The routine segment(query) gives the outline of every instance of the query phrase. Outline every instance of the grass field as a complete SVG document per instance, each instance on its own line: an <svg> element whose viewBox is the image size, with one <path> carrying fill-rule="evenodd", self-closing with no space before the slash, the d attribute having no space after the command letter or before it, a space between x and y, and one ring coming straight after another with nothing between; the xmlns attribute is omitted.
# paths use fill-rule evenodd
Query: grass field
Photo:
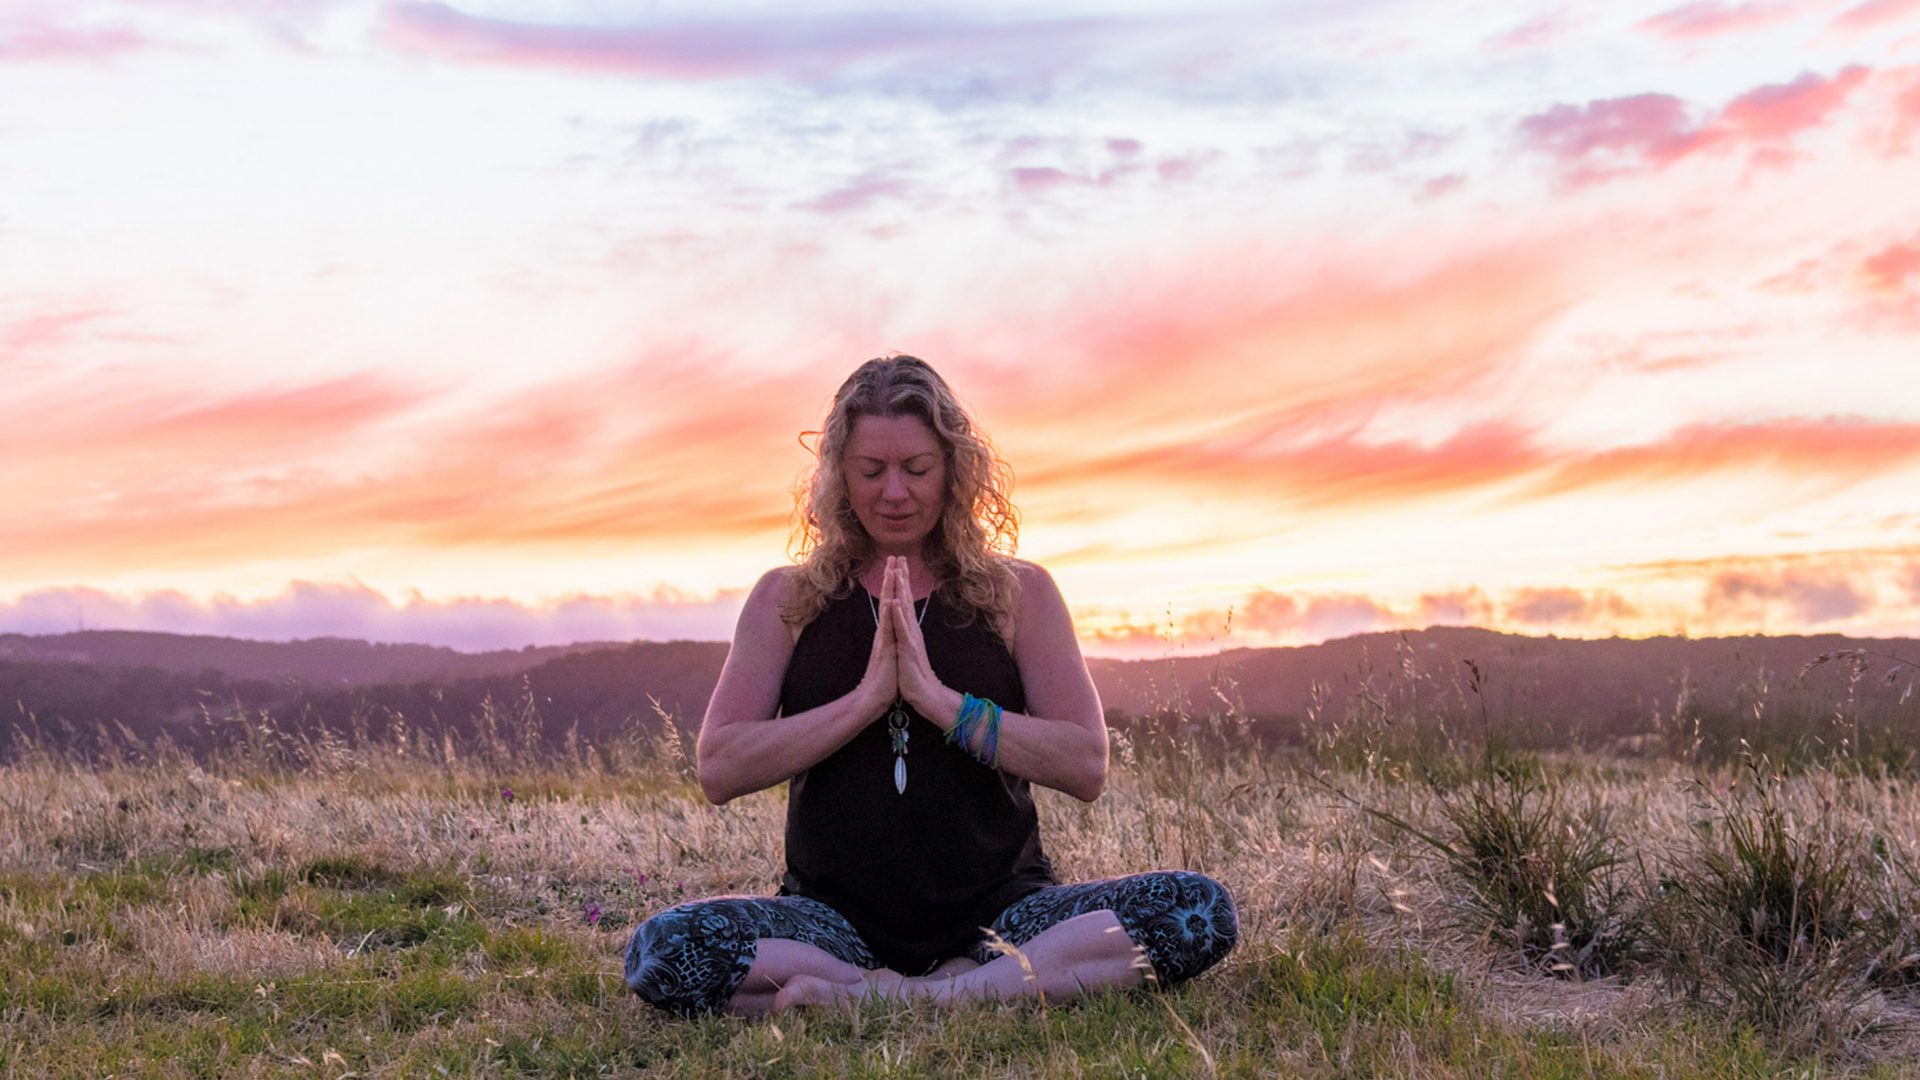
<svg viewBox="0 0 1920 1080"><path fill-rule="evenodd" d="M636 919L684 897L769 891L779 873L783 794L769 791L716 809L698 796L679 734L540 752L500 734L470 747L405 739L362 746L282 735L266 721L222 759L197 762L145 748L120 761L80 763L26 745L0 771L0 1073L9 1076L851 1075L1118 1076L1920 1076L1920 794L1896 730L1879 732L1870 756L1840 714L1806 720L1812 736L1795 753L1703 756L1681 709L1650 727L1631 755L1527 744L1523 731L1490 722L1470 697L1397 710L1392 693L1316 718L1313 746L1264 748L1245 738L1227 691L1209 716L1166 715L1117 737L1109 791L1093 805L1042 792L1043 829L1057 868L1068 881L1173 866L1208 872L1235 892L1243 935L1221 966L1182 988L1061 1003L984 1005L952 1013L893 1003L765 1021L668 1019L629 996L620 979L620 952Z"/></svg>

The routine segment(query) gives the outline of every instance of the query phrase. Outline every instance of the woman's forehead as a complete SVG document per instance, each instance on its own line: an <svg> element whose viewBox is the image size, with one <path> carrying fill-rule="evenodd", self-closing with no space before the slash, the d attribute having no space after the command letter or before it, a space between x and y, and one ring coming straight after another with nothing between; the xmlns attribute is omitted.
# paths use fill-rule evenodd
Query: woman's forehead
<svg viewBox="0 0 1920 1080"><path fill-rule="evenodd" d="M940 443L931 428L919 416L907 415L888 417L868 415L856 418L848 443L848 456L887 460L904 459L940 451Z"/></svg>

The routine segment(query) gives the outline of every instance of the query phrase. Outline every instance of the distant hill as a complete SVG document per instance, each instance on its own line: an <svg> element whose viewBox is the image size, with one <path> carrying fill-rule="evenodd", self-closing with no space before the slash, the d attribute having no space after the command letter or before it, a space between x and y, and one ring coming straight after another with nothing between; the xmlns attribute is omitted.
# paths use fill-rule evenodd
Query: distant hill
<svg viewBox="0 0 1920 1080"><path fill-rule="evenodd" d="M153 632L96 630L50 635L0 634L0 661L76 663L108 667L152 667L163 671L193 674L213 669L234 678L273 681L292 678L313 684L365 685L426 680L446 681L523 671L556 657L620 647L619 643L589 643L470 653L432 645L379 643L327 637L287 642L273 642Z"/></svg>
<svg viewBox="0 0 1920 1080"><path fill-rule="evenodd" d="M334 639L275 644L217 638L98 632L40 637L0 635L0 704L0 753L23 727L43 741L85 748L104 730L198 747L233 737L231 716L269 714L283 727L381 734L400 721L414 730L472 734L486 711L536 725L543 738L601 739L658 726L654 702L688 729L698 725L729 647L719 642L600 644L469 654L429 646L386 646ZM1395 710L1478 718L1550 731L1595 742L1651 730L1655 714L1671 715L1684 687L1692 712L1725 716L1751 709L1764 683L1770 719L1810 725L1849 699L1862 716L1920 723L1913 673L1877 659L1869 675L1850 685L1847 665L1832 662L1797 680L1809 660L1840 649L1867 648L1920 660L1920 641L1821 636L1583 640L1511 635L1468 627L1364 635L1303 647L1229 650L1215 655L1132 661L1092 660L1089 666L1110 716L1205 715L1215 694L1244 709L1270 735L1285 740L1306 738L1316 698L1323 722L1371 696ZM1468 660L1481 672L1480 693L1471 693Z"/></svg>
<svg viewBox="0 0 1920 1080"><path fill-rule="evenodd" d="M210 665L222 652L184 647L173 655L177 667L100 665L67 660L0 660L0 701L15 706L0 713L0 755L17 742L16 730L56 747L97 748L103 731L108 741L171 742L189 749L205 748L235 736L239 718L256 718L265 711L283 731L318 729L383 736L401 722L417 733L446 730L458 736L475 734L488 707L501 723L522 731L532 715L542 736L557 741L570 733L594 742L635 729L658 729L655 703L678 721L696 727L729 648L724 642L673 642L575 647L578 651L511 668L502 662L509 654L485 654L498 672L467 678L425 678L357 685L331 679L318 683L266 667L276 678L237 678ZM279 657L311 662L296 652Z"/></svg>
<svg viewBox="0 0 1920 1080"><path fill-rule="evenodd" d="M1515 635L1468 627L1435 627L1424 630L1367 634L1301 647L1229 650L1215 655L1146 661L1092 660L1089 665L1107 708L1139 715L1181 701L1190 712L1204 712L1212 686L1228 687L1251 715L1271 718L1304 716L1316 682L1325 688L1328 709L1335 715L1364 684L1405 695L1416 682L1420 693L1464 696L1476 713L1482 699L1494 719L1554 725L1562 732L1645 730L1655 711L1671 714L1684 680L1694 709L1723 710L1750 704L1764 679L1774 708L1830 708L1847 689L1848 666L1830 662L1797 681L1800 670L1822 653L1864 648L1920 660L1920 641L1909 639L1855 639L1838 635L1704 638L1572 639ZM1891 661L1878 660L1853 691L1862 709L1889 710L1911 692L1916 671L1893 672ZM1469 659L1483 672L1481 694L1468 693Z"/></svg>

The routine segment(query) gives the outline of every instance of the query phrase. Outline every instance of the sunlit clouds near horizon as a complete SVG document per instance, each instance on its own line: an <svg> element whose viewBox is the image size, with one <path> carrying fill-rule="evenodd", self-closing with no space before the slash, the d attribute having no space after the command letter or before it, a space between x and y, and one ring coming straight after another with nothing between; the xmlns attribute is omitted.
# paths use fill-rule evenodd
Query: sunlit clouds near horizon
<svg viewBox="0 0 1920 1080"><path fill-rule="evenodd" d="M1021 549L1060 581L1090 653L1141 656L1447 624L1569 636L1920 631L1920 0L1775 0L1611 5L1406 3L819 5L15 0L0 11L0 632L116 627L282 639L337 635L482 649L575 641L725 637L751 582L787 557L792 490L811 460L799 440L858 361L895 350L925 357L949 378L1015 469Z"/></svg>

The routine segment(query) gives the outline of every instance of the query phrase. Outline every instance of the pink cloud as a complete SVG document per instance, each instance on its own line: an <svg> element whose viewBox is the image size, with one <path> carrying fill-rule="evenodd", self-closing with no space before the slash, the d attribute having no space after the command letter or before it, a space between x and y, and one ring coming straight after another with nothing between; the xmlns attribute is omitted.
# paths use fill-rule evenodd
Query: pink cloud
<svg viewBox="0 0 1920 1080"><path fill-rule="evenodd" d="M1461 173L1452 173L1430 178L1422 183L1419 188L1422 199L1435 199L1444 197L1460 190L1464 187L1466 179Z"/></svg>
<svg viewBox="0 0 1920 1080"><path fill-rule="evenodd" d="M1232 623L1236 632L1249 631L1266 636L1288 638L1301 637L1316 640L1347 636L1397 624L1397 618L1389 607L1367 596L1356 594L1298 594L1261 590L1250 594L1233 610ZM1225 612L1208 612L1187 618L1183 625L1189 636L1202 636L1226 625Z"/></svg>
<svg viewBox="0 0 1920 1080"><path fill-rule="evenodd" d="M1560 163L1564 178L1573 186L1608 178L1636 167L1663 168L1710 145L1716 139L1679 98L1663 94L1644 94L1627 97L1595 100L1583 106L1560 104L1521 121L1520 132L1527 148L1553 157Z"/></svg>
<svg viewBox="0 0 1920 1080"><path fill-rule="evenodd" d="M1733 134L1752 140L1783 139L1821 124L1857 89L1864 84L1871 70L1858 65L1845 68L1830 79L1808 72L1788 83L1762 86L1737 97L1722 110L1717 124Z"/></svg>
<svg viewBox="0 0 1920 1080"><path fill-rule="evenodd" d="M1831 24L1835 29L1849 32L1871 30L1893 23L1920 11L1920 0L1867 0L1841 13Z"/></svg>
<svg viewBox="0 0 1920 1080"><path fill-rule="evenodd" d="M25 578L81 580L136 565L145 573L264 559L310 557L357 547L457 548L472 545L556 547L784 533L791 504L788 477L742 465L791 452L793 434L813 421L819 378L769 377L726 393L712 357L654 355L623 369L562 380L450 416L415 415L426 391L396 388L373 376L203 400L203 387L133 387L117 395L94 391L21 402L18 424L0 427L0 486L39 512L0 518L0 542L12 572ZM647 403L616 410L608 402Z"/></svg>
<svg viewBox="0 0 1920 1080"><path fill-rule="evenodd" d="M1020 166L1009 169L1009 174L1016 188L1023 192L1044 192L1063 187L1091 183L1088 179L1051 166Z"/></svg>
<svg viewBox="0 0 1920 1080"><path fill-rule="evenodd" d="M869 174L819 196L795 204L795 208L829 215L859 212L880 201L905 195L911 189L907 182L900 178Z"/></svg>
<svg viewBox="0 0 1920 1080"><path fill-rule="evenodd" d="M1894 118L1887 144L1888 153L1893 156L1903 155L1909 150L1915 132L1920 132L1920 69L1909 68L1910 80L1894 101Z"/></svg>
<svg viewBox="0 0 1920 1080"><path fill-rule="evenodd" d="M1745 3L1730 4L1706 0L1674 8L1643 20L1637 27L1662 38L1690 40L1741 32L1780 22L1800 14L1807 5L1796 0L1755 0Z"/></svg>
<svg viewBox="0 0 1920 1080"><path fill-rule="evenodd" d="M613 597L577 595L535 606L484 596L431 601L416 594L397 601L359 584L319 584L295 581L277 596L248 601L223 596L200 602L173 591L124 596L87 588L44 589L0 604L0 631L34 634L68 632L79 628L143 630L281 641L337 636L379 642L435 644L470 651L594 641L661 640L724 640L729 638L744 595L726 591L705 600L662 591L650 596Z"/></svg>
<svg viewBox="0 0 1920 1080"><path fill-rule="evenodd" d="M0 364L26 351L63 344L79 337L84 329L114 315L114 310L98 307L76 307L70 309L45 312L0 323Z"/></svg>
<svg viewBox="0 0 1920 1080"><path fill-rule="evenodd" d="M1538 49L1549 46L1577 25L1568 9L1563 9L1539 17L1514 27L1488 40L1487 46L1498 51Z"/></svg>
<svg viewBox="0 0 1920 1080"><path fill-rule="evenodd" d="M1859 269L1862 278L1869 288L1877 292L1903 292L1910 281L1920 280L1920 238L1910 241L1893 244L1862 260Z"/></svg>
<svg viewBox="0 0 1920 1080"><path fill-rule="evenodd" d="M1203 153L1186 156L1168 157L1157 162L1154 167L1156 175L1163 181L1172 182L1187 182L1197 177L1204 166L1218 157L1218 153Z"/></svg>
<svg viewBox="0 0 1920 1080"><path fill-rule="evenodd" d="M1920 458L1920 424L1847 417L1795 418L1740 425L1700 424L1680 428L1656 442L1606 451L1563 464L1536 485L1534 495L1557 494L1596 485L1679 481L1727 470L1764 467L1807 476L1822 476L1833 482L1864 479Z"/></svg>
<svg viewBox="0 0 1920 1080"><path fill-rule="evenodd" d="M1495 617L1495 607L1492 600L1477 586L1448 592L1423 594L1418 601L1417 618L1422 625L1489 625Z"/></svg>
<svg viewBox="0 0 1920 1080"><path fill-rule="evenodd" d="M388 46L452 60L680 79L721 79L777 73L817 82L848 65L872 58L961 53L989 55L1017 52L1027 61L1041 62L1035 50L1059 46L1058 61L1113 27L1113 20L1090 18L990 21L923 12L863 14L817 17L697 18L629 24L546 24L469 15L443 3L406 1L387 4L381 33Z"/></svg>
<svg viewBox="0 0 1920 1080"><path fill-rule="evenodd" d="M152 47L155 42L132 30L113 28L78 28L30 18L0 22L0 63L21 63L107 60L128 53Z"/></svg>
<svg viewBox="0 0 1920 1080"><path fill-rule="evenodd" d="M1529 588L1517 590L1507 596L1504 606L1506 618L1512 622L1536 626L1575 625L1585 630L1601 619L1627 617L1637 614L1634 607L1611 590L1601 589L1585 592L1568 588Z"/></svg>
<svg viewBox="0 0 1920 1080"><path fill-rule="evenodd" d="M1594 100L1582 106L1561 103L1521 121L1519 127L1523 145L1556 161L1564 185L1578 187L1627 175L1661 170L1681 160L1710 149L1748 147L1758 151L1757 165L1783 165L1784 141L1824 123L1868 79L1870 69L1852 65L1830 78L1808 72L1788 83L1765 85L1739 95L1713 116L1699 116L1678 98L1663 93Z"/></svg>
<svg viewBox="0 0 1920 1080"><path fill-rule="evenodd" d="M1040 194L1075 188L1098 188L1109 187L1145 171L1147 166L1137 151L1113 153L1114 161L1096 171L1077 172L1051 165L1018 165L1007 170L1016 191L1025 194ZM1205 151L1189 155L1163 158L1153 165L1152 172L1165 182L1183 182L1195 178L1204 166L1220 156L1217 151Z"/></svg>
<svg viewBox="0 0 1920 1080"><path fill-rule="evenodd" d="M1773 577L1751 572L1727 572L1716 575L1707 585L1703 602L1708 611L1717 614L1734 614L1748 618L1765 618L1765 609L1783 605L1799 624L1808 626L1847 619L1866 612L1872 605L1871 598L1841 575L1795 568Z"/></svg>

